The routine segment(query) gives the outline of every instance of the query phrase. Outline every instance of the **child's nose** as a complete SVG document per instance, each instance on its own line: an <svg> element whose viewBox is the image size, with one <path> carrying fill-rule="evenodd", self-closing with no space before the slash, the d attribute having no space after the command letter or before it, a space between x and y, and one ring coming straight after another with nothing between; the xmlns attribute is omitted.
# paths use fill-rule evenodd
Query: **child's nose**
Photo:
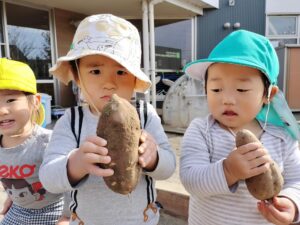
<svg viewBox="0 0 300 225"><path fill-rule="evenodd" d="M112 74L106 74L108 75L104 76L103 81L103 88L110 89L115 89L117 87L116 76Z"/></svg>
<svg viewBox="0 0 300 225"><path fill-rule="evenodd" d="M234 102L236 102L233 94L229 92L223 94L223 98L222 100L224 105L232 105L236 103Z"/></svg>
<svg viewBox="0 0 300 225"><path fill-rule="evenodd" d="M0 106L0 115L5 115L9 113L7 107Z"/></svg>

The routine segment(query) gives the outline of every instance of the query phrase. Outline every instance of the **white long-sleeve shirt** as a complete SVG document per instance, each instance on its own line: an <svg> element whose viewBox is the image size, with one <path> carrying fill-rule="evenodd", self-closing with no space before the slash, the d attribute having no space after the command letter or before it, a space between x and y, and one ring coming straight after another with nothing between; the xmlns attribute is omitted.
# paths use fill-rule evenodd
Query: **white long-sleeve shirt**
<svg viewBox="0 0 300 225"><path fill-rule="evenodd" d="M174 154L162 127L158 115L152 106L148 104L147 122L144 129L154 137L159 147L158 151L159 159L156 169L152 172L143 173L135 190L128 196L115 193L106 186L103 178L90 175L79 183L76 187L72 187L69 182L67 174L67 165L68 157L71 151L76 148L76 141L71 129L71 114L69 110L58 120L54 128L53 134L45 155L43 163L40 170L40 178L45 188L53 193L57 193L77 190L77 193L73 192L73 200L72 205L76 204L76 211L77 215L85 224L92 225L100 224L103 225L139 225L143 224L148 225L158 224L159 212L155 213L150 209L146 210L149 218L145 223L143 212L147 205L147 197L152 201L156 200L155 180L159 180L166 179L172 175L175 170L176 163ZM87 136L96 135L96 128L98 121L98 117L92 114L88 107L83 107L83 114L84 114L81 132L81 141L85 140ZM75 122L76 134L78 134L78 114ZM147 182L149 182L152 188L147 196ZM147 173L153 180L146 180L145 176ZM71 224L78 224L78 220L71 222Z"/></svg>
<svg viewBox="0 0 300 225"><path fill-rule="evenodd" d="M240 181L233 187L229 188L225 176L223 168L223 161L235 147L235 137L229 132L220 127L218 123L210 116L204 119L197 118L192 121L185 134L182 141L182 149L180 163L180 178L186 190L190 193L189 214L189 225L216 225L223 224L238 225L269 224L258 211L257 206L258 200L251 196L248 191L244 181ZM271 156L273 160L277 162L284 177L284 185L282 190L278 195L288 197L297 205L299 213L300 205L300 154L298 142L294 140L279 127L268 125L260 140Z"/></svg>

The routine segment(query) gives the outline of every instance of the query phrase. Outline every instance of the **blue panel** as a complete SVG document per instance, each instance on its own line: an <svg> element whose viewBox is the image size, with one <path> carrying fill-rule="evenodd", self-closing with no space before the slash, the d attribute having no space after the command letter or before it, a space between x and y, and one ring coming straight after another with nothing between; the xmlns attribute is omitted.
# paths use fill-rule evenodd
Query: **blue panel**
<svg viewBox="0 0 300 225"><path fill-rule="evenodd" d="M198 25L197 30L197 58L206 58L215 45L231 32L234 31L233 24L237 22L241 24L240 28L252 31L260 34L265 35L265 0L235 0L235 6L229 6L229 0L219 0L219 9L205 9L203 16L199 16L197 21ZM228 21L231 25L229 29L224 29L223 26Z"/></svg>

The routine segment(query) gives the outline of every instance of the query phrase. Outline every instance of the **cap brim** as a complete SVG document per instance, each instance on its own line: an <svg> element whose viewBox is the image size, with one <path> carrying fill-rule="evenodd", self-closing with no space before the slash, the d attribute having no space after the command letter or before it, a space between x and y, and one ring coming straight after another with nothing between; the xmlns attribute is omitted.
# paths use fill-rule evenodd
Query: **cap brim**
<svg viewBox="0 0 300 225"><path fill-rule="evenodd" d="M199 60L192 62L188 64L184 67L184 72L189 76L195 79L201 80L204 79L205 74L208 68L213 62L205 60Z"/></svg>
<svg viewBox="0 0 300 225"><path fill-rule="evenodd" d="M137 78L137 81L135 87L135 91L138 92L142 92L142 93L148 90L151 86L151 82L147 75L139 68L133 68L125 61L114 55L106 52L95 50L90 50L89 48L89 50L78 55L69 56L65 56L61 57L58 59L56 64L51 68L50 68L49 72L55 76L62 82L66 84L67 84L72 80L74 80L73 73L71 66L69 62L83 57L85 56L94 55L102 55L112 59L113 60L117 62L125 68Z"/></svg>
<svg viewBox="0 0 300 225"><path fill-rule="evenodd" d="M245 66L257 69L264 73L266 73L266 71L262 71L257 65L249 61L241 59L216 58L209 58L207 59L203 59L197 60L186 65L184 68L185 73L195 79L201 80L204 79L205 74L209 66L214 63L221 63L232 64L236 65ZM267 77L269 80L268 76Z"/></svg>

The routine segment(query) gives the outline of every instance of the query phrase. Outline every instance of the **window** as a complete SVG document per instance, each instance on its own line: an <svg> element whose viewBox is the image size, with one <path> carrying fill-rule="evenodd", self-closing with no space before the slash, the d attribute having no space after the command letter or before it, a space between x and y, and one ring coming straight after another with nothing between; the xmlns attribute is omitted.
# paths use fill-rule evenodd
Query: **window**
<svg viewBox="0 0 300 225"><path fill-rule="evenodd" d="M192 20L182 20L182 21L166 24L155 27L155 53L157 78L156 89L157 109L159 114L161 113L160 109L162 106L165 96L167 92L170 87L171 81L175 81L183 74L182 70L185 65L192 60Z"/></svg>
<svg viewBox="0 0 300 225"><path fill-rule="evenodd" d="M49 75L48 70L51 64L51 49L50 40L49 19L49 15L48 11L41 10L18 5L11 4L7 3L6 8L7 22L8 38L10 53L10 57L17 60L22 61L29 64L33 70L38 80L39 79L51 79Z"/></svg>
<svg viewBox="0 0 300 225"><path fill-rule="evenodd" d="M37 86L38 92L47 94L53 96L54 101L54 82L48 71L52 64L51 43L50 18L49 10L43 9L33 8L26 6L0 1L0 44L0 51L1 57L9 57L9 58L27 63L31 68L35 74L37 81ZM3 6L5 6L5 12L3 12Z"/></svg>
<svg viewBox="0 0 300 225"><path fill-rule="evenodd" d="M300 36L298 27L299 25L300 16L298 15L271 15L273 16L268 16L267 21L267 36L273 44L275 48L276 47L287 44L299 44L300 42Z"/></svg>
<svg viewBox="0 0 300 225"><path fill-rule="evenodd" d="M273 36L280 36L278 35L285 36L295 36L297 33L297 17L295 16L269 16L269 22L268 31L268 35Z"/></svg>
<svg viewBox="0 0 300 225"><path fill-rule="evenodd" d="M163 58L163 57L167 59L169 58L170 62L168 63L161 63L157 59L157 69L182 69L186 63L191 61L192 53L192 42L191 44L192 38L191 39L192 31L192 27L191 20L185 20L165 25L159 26L155 28L156 59ZM164 65L167 65L171 68L165 68ZM171 61L175 62L173 63L172 65ZM173 64L177 63L176 65Z"/></svg>

